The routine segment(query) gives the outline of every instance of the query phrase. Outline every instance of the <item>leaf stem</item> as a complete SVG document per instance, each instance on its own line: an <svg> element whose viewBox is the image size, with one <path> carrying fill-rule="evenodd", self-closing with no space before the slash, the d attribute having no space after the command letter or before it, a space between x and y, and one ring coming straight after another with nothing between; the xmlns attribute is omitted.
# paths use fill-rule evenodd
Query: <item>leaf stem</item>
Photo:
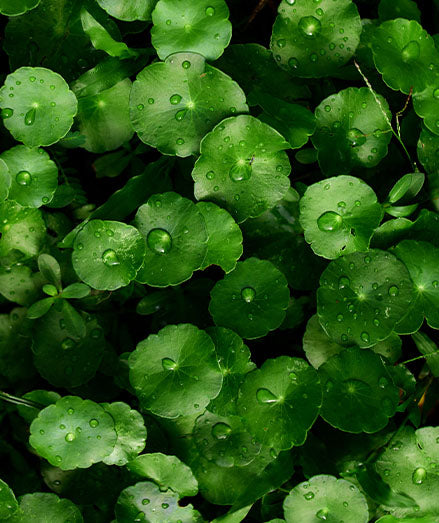
<svg viewBox="0 0 439 523"><path fill-rule="evenodd" d="M430 353L421 355L399 363L398 365L404 365L408 363L410 363L414 361L429 357L434 355L439 354L439 350L437 350Z"/></svg>
<svg viewBox="0 0 439 523"><path fill-rule="evenodd" d="M388 124L391 131L400 144L404 151L408 159L413 170L416 170L416 164L412 160L405 145L402 140L400 134L395 131L389 118L374 90L369 80L364 74L361 69L358 63L354 59L354 63L356 68L366 84L366 85L373 96L381 111ZM397 120L398 129L399 128L399 124ZM407 100L406 104L409 102Z"/></svg>
<svg viewBox="0 0 439 523"><path fill-rule="evenodd" d="M29 400L15 396L14 396L3 391L0 391L0 399L4 401L12 404L19 405L31 408L35 408L40 410L45 407L44 406L44 405L38 403L31 400Z"/></svg>

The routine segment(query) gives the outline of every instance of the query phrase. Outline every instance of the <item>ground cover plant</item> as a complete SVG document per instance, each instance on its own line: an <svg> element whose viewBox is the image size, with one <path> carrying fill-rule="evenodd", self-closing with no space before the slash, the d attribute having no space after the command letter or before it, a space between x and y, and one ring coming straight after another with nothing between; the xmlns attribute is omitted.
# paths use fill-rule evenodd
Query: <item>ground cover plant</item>
<svg viewBox="0 0 439 523"><path fill-rule="evenodd" d="M351 523L438 523L439 514L439 0L0 0L2 57L10 66L0 77L0 519L9 523L188 523L192 522Z"/></svg>

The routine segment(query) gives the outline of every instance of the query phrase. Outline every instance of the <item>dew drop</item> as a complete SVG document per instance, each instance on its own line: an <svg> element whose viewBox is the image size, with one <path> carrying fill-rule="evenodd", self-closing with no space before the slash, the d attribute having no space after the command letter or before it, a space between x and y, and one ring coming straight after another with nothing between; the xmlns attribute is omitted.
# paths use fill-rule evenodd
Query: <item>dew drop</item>
<svg viewBox="0 0 439 523"><path fill-rule="evenodd" d="M401 50L401 55L403 62L408 63L410 63L418 59L420 54L420 47L417 41L411 41Z"/></svg>
<svg viewBox="0 0 439 523"><path fill-rule="evenodd" d="M142 505L148 505L150 502L150 500L146 498L145 498L143 499L142 500Z"/></svg>
<svg viewBox="0 0 439 523"><path fill-rule="evenodd" d="M157 228L150 231L147 236L147 244L149 249L153 252L157 254L167 254L171 250L172 246L172 238L170 234L164 229Z"/></svg>
<svg viewBox="0 0 439 523"><path fill-rule="evenodd" d="M433 92L433 97L437 99L439 99L439 88L436 88Z"/></svg>
<svg viewBox="0 0 439 523"><path fill-rule="evenodd" d="M63 340L61 344L61 348L64 350L67 350L73 348L75 345L75 343L73 339L69 337Z"/></svg>
<svg viewBox="0 0 439 523"><path fill-rule="evenodd" d="M167 503L162 503L161 505L163 509L167 509L169 506L169 504Z"/></svg>
<svg viewBox="0 0 439 523"><path fill-rule="evenodd" d="M254 300L256 293L256 291L251 287L246 287L241 290L241 297L246 303L250 303Z"/></svg>
<svg viewBox="0 0 439 523"><path fill-rule="evenodd" d="M170 102L172 105L176 105L180 103L182 99L182 98L179 94L175 94L170 97Z"/></svg>
<svg viewBox="0 0 439 523"><path fill-rule="evenodd" d="M356 128L352 128L348 131L346 136L352 147L354 147L363 145L366 141L366 137L363 132Z"/></svg>
<svg viewBox="0 0 439 523"><path fill-rule="evenodd" d="M68 432L70 433L67 433L65 437L65 441L70 442L74 441L76 437L74 433Z"/></svg>
<svg viewBox="0 0 439 523"><path fill-rule="evenodd" d="M31 108L25 115L24 120L25 125L30 126L34 124L35 120L36 113L36 109L35 108Z"/></svg>
<svg viewBox="0 0 439 523"><path fill-rule="evenodd" d="M326 508L322 508L324 509L320 509L316 514L316 516L318 519L325 520L326 522L329 512L330 511Z"/></svg>
<svg viewBox="0 0 439 523"><path fill-rule="evenodd" d="M228 424L221 422L219 422L213 425L211 432L213 437L219 440L224 440L228 438L232 431L232 429Z"/></svg>
<svg viewBox="0 0 439 523"><path fill-rule="evenodd" d="M176 144L179 145L183 145L185 142L186 141L182 138L178 138L176 141Z"/></svg>
<svg viewBox="0 0 439 523"><path fill-rule="evenodd" d="M383 376L383 377L380 378L378 383L380 388L384 388L383 389L388 386L389 382L387 378Z"/></svg>
<svg viewBox="0 0 439 523"><path fill-rule="evenodd" d="M350 283L350 282L349 278L345 276L341 276L339 279L338 284L339 289L343 289L349 287Z"/></svg>
<svg viewBox="0 0 439 523"><path fill-rule="evenodd" d="M185 69L189 69L191 66L191 62L189 61L183 61L182 66Z"/></svg>
<svg viewBox="0 0 439 523"><path fill-rule="evenodd" d="M314 498L314 493L311 491L307 492L304 496L304 497L306 500L310 500Z"/></svg>
<svg viewBox="0 0 439 523"><path fill-rule="evenodd" d="M187 113L188 110L186 109L180 109L175 115L175 119L178 121L182 121L185 117Z"/></svg>
<svg viewBox="0 0 439 523"><path fill-rule="evenodd" d="M342 225L343 219L339 214L333 211L325 211L317 220L317 224L320 231L325 232L335 231L339 230Z"/></svg>
<svg viewBox="0 0 439 523"><path fill-rule="evenodd" d="M162 361L162 366L164 370L169 371L173 371L177 369L177 367L178 367L176 362L170 358L163 358Z"/></svg>
<svg viewBox="0 0 439 523"><path fill-rule="evenodd" d="M427 474L427 472L424 467L419 467L414 470L414 471L412 475L412 481L413 483L418 485L423 483L426 478Z"/></svg>
<svg viewBox="0 0 439 523"><path fill-rule="evenodd" d="M144 104L138 104L137 107L138 110L140 111L144 109Z"/></svg>
<svg viewBox="0 0 439 523"><path fill-rule="evenodd" d="M99 425L99 421L95 419L91 419L89 422L90 427L95 428Z"/></svg>
<svg viewBox="0 0 439 523"><path fill-rule="evenodd" d="M28 186L32 183L32 179L31 174L27 171L22 171L18 172L15 179L17 183L21 186Z"/></svg>
<svg viewBox="0 0 439 523"><path fill-rule="evenodd" d="M314 37L318 35L321 31L321 23L316 17L312 16L305 16L300 19L298 25L300 30L308 37Z"/></svg>
<svg viewBox="0 0 439 523"><path fill-rule="evenodd" d="M288 64L291 69L297 69L299 67L299 63L297 59L293 57L292 57L288 60Z"/></svg>
<svg viewBox="0 0 439 523"><path fill-rule="evenodd" d="M393 285L388 290L388 292L389 296L394 297L398 296L399 292L399 288L397 286Z"/></svg>
<svg viewBox="0 0 439 523"><path fill-rule="evenodd" d="M14 112L13 109L9 108L5 108L1 110L1 116L3 119L7 119L12 117Z"/></svg>
<svg viewBox="0 0 439 523"><path fill-rule="evenodd" d="M259 388L256 393L256 398L259 403L264 404L270 404L275 403L279 400L278 399L271 391L265 388Z"/></svg>
<svg viewBox="0 0 439 523"><path fill-rule="evenodd" d="M251 177L252 172L252 168L248 161L244 160L238 160L231 168L229 172L230 179L234 182L249 180Z"/></svg>
<svg viewBox="0 0 439 523"><path fill-rule="evenodd" d="M102 260L108 267L121 265L120 264L120 262L116 253L113 249L106 249L102 255Z"/></svg>
<svg viewBox="0 0 439 523"><path fill-rule="evenodd" d="M206 16L214 16L215 12L215 8L211 6L208 6L205 11Z"/></svg>
<svg viewBox="0 0 439 523"><path fill-rule="evenodd" d="M338 314L336 318L338 322L343 322L344 318L343 314Z"/></svg>
<svg viewBox="0 0 439 523"><path fill-rule="evenodd" d="M363 332L362 332L360 336L363 342L368 343L370 342L370 338L369 334L365 331Z"/></svg>

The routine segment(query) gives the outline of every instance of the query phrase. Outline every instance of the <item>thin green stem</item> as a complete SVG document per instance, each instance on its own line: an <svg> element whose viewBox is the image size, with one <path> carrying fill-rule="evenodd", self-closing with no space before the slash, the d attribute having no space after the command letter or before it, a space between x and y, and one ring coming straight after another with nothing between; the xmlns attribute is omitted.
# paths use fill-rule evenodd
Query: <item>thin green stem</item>
<svg viewBox="0 0 439 523"><path fill-rule="evenodd" d="M428 354L421 355L410 359L400 363L397 365L404 365L411 362L429 357L435 355L439 354L439 349Z"/></svg>
<svg viewBox="0 0 439 523"><path fill-rule="evenodd" d="M383 115L391 131L400 144L404 151L408 159L413 170L416 170L416 164L413 162L407 149L401 138L400 134L395 131L389 118L381 102L375 92L369 80L364 74L361 69L358 63L354 61L355 66L359 73L361 75L369 90L373 96Z"/></svg>
<svg viewBox="0 0 439 523"><path fill-rule="evenodd" d="M19 405L31 408L41 409L44 408L44 405L38 403L31 400L29 400L11 395L5 392L1 391L0 392L0 399L4 401L12 404Z"/></svg>

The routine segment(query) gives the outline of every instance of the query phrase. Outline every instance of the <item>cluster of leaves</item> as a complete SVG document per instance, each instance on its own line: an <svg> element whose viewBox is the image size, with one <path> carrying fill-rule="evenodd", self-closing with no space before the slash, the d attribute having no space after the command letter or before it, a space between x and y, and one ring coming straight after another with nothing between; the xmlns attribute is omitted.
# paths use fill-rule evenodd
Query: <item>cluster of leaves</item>
<svg viewBox="0 0 439 523"><path fill-rule="evenodd" d="M439 322L439 70L439 1L387 0L219 0L0 0L0 12L6 24L2 50L11 68L1 79L0 243L0 520L12 523L258 522L433 523L439 519L439 351L436 341Z"/></svg>

